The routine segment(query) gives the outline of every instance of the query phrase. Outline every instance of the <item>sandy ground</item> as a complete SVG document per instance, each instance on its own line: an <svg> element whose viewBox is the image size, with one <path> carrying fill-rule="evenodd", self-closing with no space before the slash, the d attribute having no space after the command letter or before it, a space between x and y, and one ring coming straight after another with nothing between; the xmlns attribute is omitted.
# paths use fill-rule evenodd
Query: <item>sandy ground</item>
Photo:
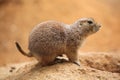
<svg viewBox="0 0 120 80"><path fill-rule="evenodd" d="M44 67L36 66L34 65L38 62L34 61L24 63L7 65L8 66L2 67L0 69L0 80L120 80L120 53L105 53L101 52L97 53L90 52L92 53L80 53L79 57L81 62L81 66L78 66L75 64L68 62L57 63L53 65Z"/></svg>

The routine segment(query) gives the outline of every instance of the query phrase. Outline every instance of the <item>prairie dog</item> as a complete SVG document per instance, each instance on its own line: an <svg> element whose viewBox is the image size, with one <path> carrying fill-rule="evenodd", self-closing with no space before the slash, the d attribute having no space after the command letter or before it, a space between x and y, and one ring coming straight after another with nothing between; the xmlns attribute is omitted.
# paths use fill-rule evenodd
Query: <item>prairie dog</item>
<svg viewBox="0 0 120 80"><path fill-rule="evenodd" d="M35 57L41 64L42 66L47 65L54 61L54 59L58 56L62 54L66 54L69 60L72 62L77 63L75 64L80 65L79 58L78 60L78 55L77 51L78 49L86 38L90 35L97 32L101 26L97 23L91 18L82 18L76 21L72 24L68 25L61 22L53 21L49 21L43 22L34 27L34 28L31 32L29 38L29 43L28 50L29 48L29 53L24 52L18 43L19 42L16 42L16 46L19 51L24 55L30 57Z"/></svg>

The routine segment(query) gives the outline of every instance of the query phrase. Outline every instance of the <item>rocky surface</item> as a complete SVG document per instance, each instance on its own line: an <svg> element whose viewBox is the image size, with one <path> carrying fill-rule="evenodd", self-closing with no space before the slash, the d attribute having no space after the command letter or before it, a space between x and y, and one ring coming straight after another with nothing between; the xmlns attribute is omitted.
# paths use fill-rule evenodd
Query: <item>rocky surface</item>
<svg viewBox="0 0 120 80"><path fill-rule="evenodd" d="M101 52L97 53L93 52L95 53L90 52L92 53L80 53L80 56L81 66L78 66L72 63L68 62L57 63L53 65L44 67L40 67L39 65L35 66L37 63L36 61L28 62L24 63L16 64L9 65L5 67L1 67L0 70L0 80L120 80L120 53L105 53Z"/></svg>

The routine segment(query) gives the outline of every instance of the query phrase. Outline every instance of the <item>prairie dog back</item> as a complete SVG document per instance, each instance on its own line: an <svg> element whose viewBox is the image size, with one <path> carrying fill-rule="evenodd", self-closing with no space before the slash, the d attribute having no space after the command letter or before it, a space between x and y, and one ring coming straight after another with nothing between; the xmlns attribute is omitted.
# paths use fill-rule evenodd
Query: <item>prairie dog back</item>
<svg viewBox="0 0 120 80"><path fill-rule="evenodd" d="M34 28L30 34L29 41L29 50L35 53L40 53L40 55L50 54L55 53L59 53L57 54L62 53L63 53L65 48L66 38L66 36L65 31L63 26L65 26L65 24L59 22L53 21L46 21L48 22L44 22L39 24Z"/></svg>

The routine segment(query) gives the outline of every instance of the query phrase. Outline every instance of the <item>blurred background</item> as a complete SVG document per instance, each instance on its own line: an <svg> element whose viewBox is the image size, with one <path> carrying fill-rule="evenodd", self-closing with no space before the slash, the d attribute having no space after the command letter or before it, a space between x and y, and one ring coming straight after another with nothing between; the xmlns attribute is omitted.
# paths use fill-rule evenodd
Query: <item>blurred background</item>
<svg viewBox="0 0 120 80"><path fill-rule="evenodd" d="M69 24L73 23L76 20L83 17L92 17L98 22L102 25L102 27L100 31L95 34L90 36L80 50L82 52L116 52L114 53L120 52L120 0L0 0L0 66L3 65L10 63L22 62L32 60L24 56L18 52L15 46L14 42L17 41L21 44L22 48L26 51L28 51L27 47L28 45L28 37L30 32L35 25L41 22L48 20L55 20L63 22Z"/></svg>

